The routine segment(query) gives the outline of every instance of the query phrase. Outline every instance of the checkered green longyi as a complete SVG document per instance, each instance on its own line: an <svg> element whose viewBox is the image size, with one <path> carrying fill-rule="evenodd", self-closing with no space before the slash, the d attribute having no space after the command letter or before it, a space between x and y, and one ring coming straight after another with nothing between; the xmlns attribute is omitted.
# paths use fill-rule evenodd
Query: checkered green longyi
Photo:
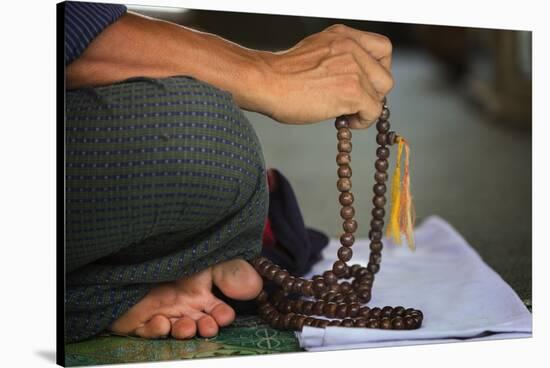
<svg viewBox="0 0 550 368"><path fill-rule="evenodd" d="M66 97L66 249L65 339L67 343L84 340L98 334L143 297L156 283L180 278L222 261L238 257L249 260L260 254L262 232L267 211L267 192L264 161L259 141L252 127L229 93L189 77L172 77L163 79L135 78L104 87L69 90Z"/></svg>

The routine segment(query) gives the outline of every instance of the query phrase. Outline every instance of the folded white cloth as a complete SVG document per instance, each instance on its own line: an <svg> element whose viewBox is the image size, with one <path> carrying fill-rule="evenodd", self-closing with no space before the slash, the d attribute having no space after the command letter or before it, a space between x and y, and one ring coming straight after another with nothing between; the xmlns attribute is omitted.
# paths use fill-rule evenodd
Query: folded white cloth
<svg viewBox="0 0 550 368"><path fill-rule="evenodd" d="M312 351L423 344L432 343L530 337L532 329L532 316L517 295L503 279L493 271L454 229L441 218L433 216L426 219L415 231L417 250L411 253L406 245L398 246L385 239L381 268L374 282L372 300L367 304L371 307L398 306L410 307L422 310L424 317L422 327L416 330L389 330L358 328L330 327L323 329L305 326L303 331L296 333L302 347ZM306 277L321 273L332 266L340 243L333 239L323 252L323 260L318 262ZM367 264L369 253L369 239L358 239L353 247L353 258L350 264Z"/></svg>

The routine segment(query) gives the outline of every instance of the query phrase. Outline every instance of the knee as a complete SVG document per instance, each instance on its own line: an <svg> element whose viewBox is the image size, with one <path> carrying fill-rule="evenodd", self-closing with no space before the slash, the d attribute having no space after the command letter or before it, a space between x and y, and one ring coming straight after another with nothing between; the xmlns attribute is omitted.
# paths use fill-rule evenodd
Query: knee
<svg viewBox="0 0 550 368"><path fill-rule="evenodd" d="M256 192L262 192L258 195L267 196L265 164L259 139L252 125L234 100L231 94L207 83L189 77L174 77L161 80L169 100L174 93L186 102L179 107L180 117L176 126L168 135L178 147L178 156L183 152L188 169L186 173L188 179L206 187L216 187L221 190L234 191L232 206L241 207L254 196Z"/></svg>

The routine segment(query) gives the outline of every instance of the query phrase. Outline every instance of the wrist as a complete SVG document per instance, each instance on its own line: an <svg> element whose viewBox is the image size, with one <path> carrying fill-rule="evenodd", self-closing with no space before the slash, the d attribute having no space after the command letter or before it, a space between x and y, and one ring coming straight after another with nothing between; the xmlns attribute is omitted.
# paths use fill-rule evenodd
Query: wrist
<svg viewBox="0 0 550 368"><path fill-rule="evenodd" d="M240 80L238 84L241 86L240 93L233 94L237 103L244 109L260 113L272 117L278 94L278 85L279 79L276 72L271 63L274 54L270 52L254 50L249 50L249 63L244 63L240 65L240 70L236 73Z"/></svg>

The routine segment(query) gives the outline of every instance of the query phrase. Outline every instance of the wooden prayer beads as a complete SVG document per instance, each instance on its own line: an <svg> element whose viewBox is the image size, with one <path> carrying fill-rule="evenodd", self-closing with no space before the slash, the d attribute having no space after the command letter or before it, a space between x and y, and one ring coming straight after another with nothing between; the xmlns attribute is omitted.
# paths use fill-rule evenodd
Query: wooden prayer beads
<svg viewBox="0 0 550 368"><path fill-rule="evenodd" d="M263 289L256 299L259 315L274 328L293 330L301 330L305 326L321 327L337 326L387 329L416 329L421 326L423 318L422 311L411 308L385 306L384 308L363 306L371 300L375 274L379 271L381 262L382 240L382 231L384 224L388 160L390 153L387 147L395 143L398 136L395 132L390 131L389 112L386 102L376 125L377 130L376 141L380 146L376 149L374 196L372 202L373 206L369 232L370 246L370 257L366 268L359 264L347 265L353 254L352 247L355 241L354 234L358 226L355 219L354 198L352 192L351 169L352 134L347 117L338 117L335 122L338 142L337 146L338 152L336 159L338 180L336 187L340 193L339 202L342 206L339 214L343 220L343 232L340 238L341 247L337 251L337 259L330 270L325 271L322 275L315 275L309 280L291 275L285 270L264 257L259 257L252 261L252 265L263 278L273 282L281 288L270 295ZM310 317L314 315L327 317L331 320Z"/></svg>

